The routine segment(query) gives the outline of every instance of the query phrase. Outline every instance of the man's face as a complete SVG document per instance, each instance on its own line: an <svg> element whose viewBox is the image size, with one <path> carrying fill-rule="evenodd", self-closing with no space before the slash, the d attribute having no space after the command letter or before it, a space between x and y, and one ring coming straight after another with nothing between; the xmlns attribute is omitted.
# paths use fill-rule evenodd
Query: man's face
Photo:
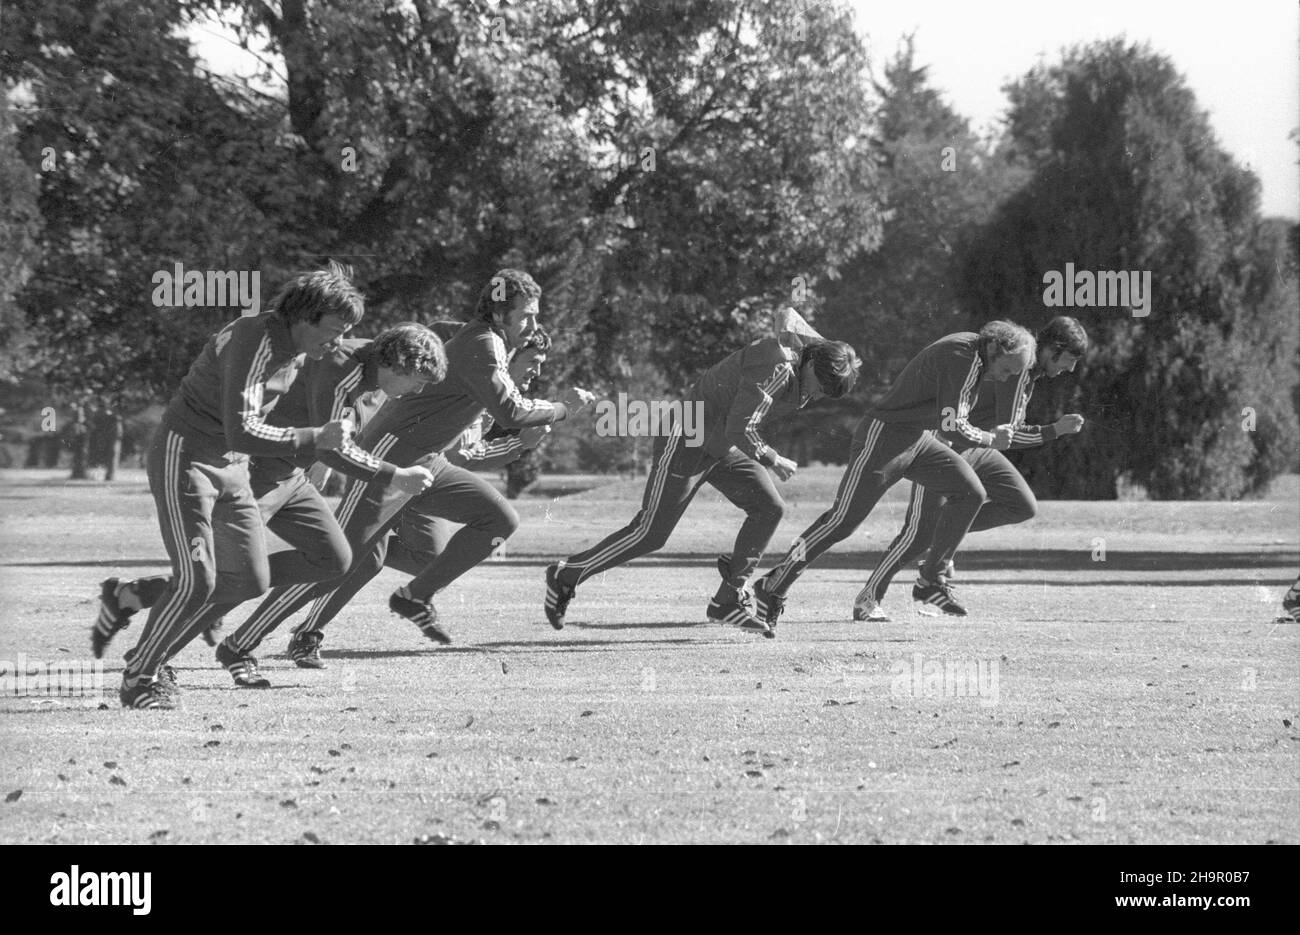
<svg viewBox="0 0 1300 935"><path fill-rule="evenodd" d="M519 296L514 301L502 324L508 350L516 350L537 331L537 319L539 312L539 298Z"/></svg>
<svg viewBox="0 0 1300 935"><path fill-rule="evenodd" d="M380 367L377 376L377 381L380 389L390 398L401 396L418 391L430 382L424 374L414 374L408 375L386 367Z"/></svg>
<svg viewBox="0 0 1300 935"><path fill-rule="evenodd" d="M1040 364L1047 378L1053 378L1063 373L1072 372L1081 358L1062 350L1053 353L1050 349L1044 348L1039 352Z"/></svg>
<svg viewBox="0 0 1300 935"><path fill-rule="evenodd" d="M541 368L546 359L546 354L536 348L528 347L518 351L511 360L508 367L509 372L514 383L519 387L524 387L540 375Z"/></svg>
<svg viewBox="0 0 1300 935"><path fill-rule="evenodd" d="M1018 376L1030 367L1032 359L1031 353L1028 348L999 356L989 365L988 372L989 379L997 381L1004 381Z"/></svg>
<svg viewBox="0 0 1300 935"><path fill-rule="evenodd" d="M290 327L290 334L296 349L315 361L321 359L333 350L334 344L353 327L338 316L324 315L317 323L299 322Z"/></svg>

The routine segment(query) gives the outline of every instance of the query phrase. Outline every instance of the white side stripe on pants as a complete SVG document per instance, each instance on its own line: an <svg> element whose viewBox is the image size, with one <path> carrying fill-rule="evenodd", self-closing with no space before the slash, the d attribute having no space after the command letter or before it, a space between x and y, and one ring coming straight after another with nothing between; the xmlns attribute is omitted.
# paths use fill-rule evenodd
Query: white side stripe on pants
<svg viewBox="0 0 1300 935"><path fill-rule="evenodd" d="M256 612L240 629L244 631L242 642L260 642L263 636L276 628L294 605L320 584L320 582L306 582L285 587L281 593L262 609ZM361 501L364 492L372 484L354 477L336 512L336 519L341 527L346 527ZM375 446L371 453L380 459L397 443L397 437L387 433ZM238 645L237 649L246 649Z"/></svg>
<svg viewBox="0 0 1300 935"><path fill-rule="evenodd" d="M908 520L901 535L894 546L886 552L875 568L867 583L864 593L875 595L887 574L891 575L896 572L895 566L914 543L917 535L925 491L923 486L914 482L908 506Z"/></svg>
<svg viewBox="0 0 1300 935"><path fill-rule="evenodd" d="M171 631L181 613L194 595L194 569L185 532L178 491L184 475L181 465L183 437L169 430L164 443L163 484L164 511L160 519L172 541L176 562L176 574L172 584L173 594L159 612L154 628L148 640L140 645L134 660L146 660L165 642L169 645L172 638Z"/></svg>
<svg viewBox="0 0 1300 935"><path fill-rule="evenodd" d="M879 420L874 420L868 429L862 450L846 471L837 493L834 509L827 521L815 527L804 542L802 551L805 555L841 523L852 501L864 469L873 452L884 426ZM775 588L780 589L794 566L800 560L795 558L799 550L792 550L770 573Z"/></svg>
<svg viewBox="0 0 1300 935"><path fill-rule="evenodd" d="M579 569L578 585L586 578L586 569L603 564L621 552L631 549L648 535L658 510L671 463L682 438L682 430L679 425L668 439L650 480L651 492L646 508L641 511L641 519L636 527L581 565L568 564L564 567Z"/></svg>

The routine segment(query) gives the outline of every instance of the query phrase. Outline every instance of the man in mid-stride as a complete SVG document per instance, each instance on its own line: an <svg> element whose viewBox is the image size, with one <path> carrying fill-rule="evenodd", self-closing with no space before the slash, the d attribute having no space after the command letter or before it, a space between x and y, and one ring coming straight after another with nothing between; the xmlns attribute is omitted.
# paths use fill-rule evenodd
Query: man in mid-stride
<svg viewBox="0 0 1300 935"><path fill-rule="evenodd" d="M905 477L947 498L936 519L930 554L913 589L913 598L952 615L965 615L941 575L988 496L973 467L934 434L938 432L976 447L1004 450L1011 445L1014 430L1006 424L991 432L975 427L969 417L982 378L998 381L1017 380L1032 364L1036 348L1034 337L1022 327L1005 321L991 321L977 333L963 332L945 336L924 349L906 365L879 403L864 415L855 430L848 463L832 505L800 536L778 564L755 583L754 592L760 614L769 626L775 626L784 609L787 592L807 567L832 545L848 537L865 519L886 491Z"/></svg>
<svg viewBox="0 0 1300 935"><path fill-rule="evenodd" d="M333 419L318 427L276 427L266 418L295 381L306 357L321 360L363 315L363 300L343 268L333 263L331 268L297 276L280 291L264 315L238 318L210 338L168 406L147 457L147 472L171 566L170 581L150 611L138 643L124 667L119 699L125 708L175 708L173 687L158 678L162 665L222 613L265 592L273 581L317 581L335 574L351 560L346 541L338 534L326 536L337 552L328 560L310 560L294 550L268 557L265 528L251 483L248 456L290 457L308 449L331 451L349 446L352 427L347 419Z"/></svg>
<svg viewBox="0 0 1300 935"><path fill-rule="evenodd" d="M1052 319L1036 334L1037 350L1035 364L1014 382L983 380L968 420L978 429L991 430L1004 423L1013 426L1012 449L1032 448L1081 430L1085 421L1080 414L1068 413L1049 425L1032 425L1025 422L1025 412L1036 383L1073 371L1088 349L1088 335L1077 320L1063 315ZM913 487L902 528L882 557L855 601L854 619L881 622L889 620L882 604L888 586L899 570L928 551L942 508L942 499L917 482ZM998 449L973 447L964 439L955 439L952 445L973 468L989 497L969 528L969 533L1025 522L1036 516L1036 500L1025 479ZM951 589L951 561L939 572ZM923 614L934 605L921 603L918 608Z"/></svg>
<svg viewBox="0 0 1300 935"><path fill-rule="evenodd" d="M745 604L745 587L784 514L784 502L769 476L769 469L785 482L795 474L798 464L775 451L761 436L758 430L822 397L841 398L854 388L860 366L859 357L847 343L824 340L792 309L780 311L775 335L752 342L707 370L691 389L682 405L703 407L704 436L701 445L693 446L685 439L680 419L668 435L656 439L641 509L631 522L592 547L551 566L546 571L545 615L554 629L562 629L569 604L583 581L662 547L701 486L707 482L747 515L737 535L730 560L722 563L723 581L706 608L707 618L771 636L770 630Z"/></svg>

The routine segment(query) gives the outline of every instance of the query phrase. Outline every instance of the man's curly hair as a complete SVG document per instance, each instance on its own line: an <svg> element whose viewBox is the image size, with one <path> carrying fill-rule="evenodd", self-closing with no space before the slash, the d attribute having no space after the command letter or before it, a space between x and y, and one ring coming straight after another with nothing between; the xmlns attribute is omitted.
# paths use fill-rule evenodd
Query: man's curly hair
<svg viewBox="0 0 1300 935"><path fill-rule="evenodd" d="M495 316L500 316L503 320L519 297L540 298L541 288L527 272L514 269L502 269L497 272L483 289L479 297L474 316L493 324Z"/></svg>
<svg viewBox="0 0 1300 935"><path fill-rule="evenodd" d="M1038 346L1050 348L1054 354L1068 353L1075 357L1081 358L1086 355L1089 344L1089 340L1086 331L1076 319L1066 316L1058 316L1049 321L1036 335Z"/></svg>
<svg viewBox="0 0 1300 935"><path fill-rule="evenodd" d="M445 378L447 370L447 357L442 342L434 332L425 326L412 322L404 322L384 330L372 342L375 357L379 365L408 376L419 375L426 377L430 382L439 382Z"/></svg>
<svg viewBox="0 0 1300 935"><path fill-rule="evenodd" d="M535 350L543 354L548 354L552 346L552 339L548 331L540 326L532 333L518 350L520 352L531 349Z"/></svg>
<svg viewBox="0 0 1300 935"><path fill-rule="evenodd" d="M994 320L986 323L979 331L980 345L986 352L986 358L989 363L1001 356L1028 350L1031 360L1036 353L1037 345L1034 336L1020 325L1003 320Z"/></svg>
<svg viewBox="0 0 1300 935"><path fill-rule="evenodd" d="M358 324L364 315L364 301L362 293L352 284L352 267L331 260L326 268L300 274L294 277L281 288L268 307L279 315L289 325L304 322L315 325L326 315L333 315L350 325Z"/></svg>

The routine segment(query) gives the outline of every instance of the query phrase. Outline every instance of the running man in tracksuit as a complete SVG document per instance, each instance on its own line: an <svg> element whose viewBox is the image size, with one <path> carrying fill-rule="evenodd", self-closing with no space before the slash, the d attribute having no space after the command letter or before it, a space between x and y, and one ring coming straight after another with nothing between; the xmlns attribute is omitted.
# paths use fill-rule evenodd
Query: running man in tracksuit
<svg viewBox="0 0 1300 935"><path fill-rule="evenodd" d="M402 522L405 510L462 524L441 553L407 584L390 595L389 609L415 623L430 640L449 644L450 636L439 624L432 596L482 561L517 528L518 516L506 500L485 480L468 470L451 465L442 453L487 411L499 425L517 429L550 425L591 402L591 393L572 388L561 403L523 398L506 369L508 351L522 346L536 329L540 289L527 273L509 269L498 272L481 293L475 315L445 346L448 363L447 378L420 391L385 403L357 439L362 448L396 465L423 465L434 475L432 485L416 498L378 482L351 482L336 514L353 551L354 561L346 577L319 584L276 589L246 623L252 633L265 635L307 603L321 598L309 619L313 626L295 635L290 655L311 651L304 641L320 644L320 630L384 566L389 533Z"/></svg>
<svg viewBox="0 0 1300 935"><path fill-rule="evenodd" d="M1014 431L1011 449L1035 448L1060 436L1080 432L1085 419L1079 414L1067 414L1051 425L1026 425L1023 420L1036 383L1072 371L1089 346L1086 332L1075 319L1063 316L1054 318L1037 333L1037 362L1014 382L981 380L978 398L970 411L969 422L979 429L992 430L999 425L1010 424ZM854 620L889 621L881 605L888 586L900 569L929 550L943 500L919 483L914 483L902 529L891 543L854 603ZM969 533L1027 521L1036 515L1036 498L1019 472L998 449L973 447L960 437L952 445L972 467L989 497L970 526ZM951 562L939 575L951 586ZM926 614L933 604L922 604L917 607Z"/></svg>
<svg viewBox="0 0 1300 935"><path fill-rule="evenodd" d="M363 315L363 300L341 267L332 263L329 269L298 276L284 287L263 315L239 318L210 338L168 406L147 457L147 470L165 545L172 565L171 579L150 612L133 655L124 667L120 698L124 707L174 709L174 689L158 677L163 663L221 613L265 592L272 580L320 580L322 569L294 551L268 557L264 526L251 485L248 455L291 457L304 450L326 451L344 447L351 433L351 423L341 419L306 428L272 426L266 418L295 381L306 355L319 360ZM349 562L350 554L336 555L331 567Z"/></svg>
<svg viewBox="0 0 1300 935"><path fill-rule="evenodd" d="M641 509L630 523L591 548L546 568L545 616L555 629L562 629L568 605L582 581L661 548L702 485L707 482L746 513L721 584L705 610L708 618L771 636L768 626L748 611L743 599L745 587L784 514L784 503L768 472L769 467L783 482L794 475L798 464L774 451L762 438L760 429L822 397L841 398L853 389L861 362L848 344L823 340L794 310L786 309L779 314L776 336L756 340L707 370L688 393L682 407L703 407L704 438L694 446L685 438L680 420L669 434L656 439Z"/></svg>
<svg viewBox="0 0 1300 935"><path fill-rule="evenodd" d="M388 396L401 396L445 376L446 363L440 340L423 325L405 323L385 330L374 339L341 339L326 358L308 361L267 419L270 425L289 427L345 419L362 424ZM288 457L256 456L250 464L251 486L265 525L309 564L321 570L312 580L327 580L347 573L351 550L327 503L303 470L317 462L361 480L382 479L412 493L419 493L432 479L423 467L398 468L375 458L348 440L336 451L301 450ZM102 585L100 615L92 635L92 648L98 658L115 632L126 625L135 610L152 606L168 584L167 576L152 576L131 581L106 580ZM238 633L217 647L217 660L229 671L238 687L263 688L271 684L259 673L253 645L244 645ZM210 645L217 645L211 636L222 628L219 616L202 634Z"/></svg>
<svg viewBox="0 0 1300 935"><path fill-rule="evenodd" d="M993 381L1017 380L1034 360L1035 338L1021 326L993 320L976 333L966 332L949 335L929 345L908 363L880 402L864 416L855 429L849 462L833 503L794 543L782 560L755 584L754 594L761 616L769 626L775 626L784 608L785 596L804 569L832 545L848 537L859 526L887 490L905 477L947 498L938 516L930 552L913 592L914 598L952 614L964 614L940 576L988 496L972 466L934 434L963 439L973 447L1007 449L1013 439L1011 426L999 426L993 433L973 426L969 417L981 381L986 375Z"/></svg>
<svg viewBox="0 0 1300 935"><path fill-rule="evenodd" d="M466 430L455 444L444 452L449 464L475 471L489 471L507 466L538 445L550 431L549 426L535 426L521 430L501 429L486 412L478 422ZM444 550L453 533L453 523L438 516L424 516L414 507L408 507L402 514L402 520L389 538L384 565L415 576ZM511 355L507 370L521 392L527 392L530 384L539 376L541 367L548 355L551 344L549 336L541 327L525 344Z"/></svg>
<svg viewBox="0 0 1300 935"><path fill-rule="evenodd" d="M421 511L421 504L415 501L403 509L384 547L383 565L415 577L445 551L454 531L451 521ZM484 470L506 465L516 459L526 450L536 446L549 430L549 426L536 426L516 431L504 431L493 438L491 417L485 414L444 453L449 464L471 470ZM327 667L320 652L326 620L322 616L329 602L322 599L313 604L313 610L296 629L288 648L289 657L301 668L322 669ZM512 354L508 368L512 380L522 391L537 376L549 350L550 338L540 327ZM441 336L445 332L436 321L431 327ZM463 325L456 322L456 327L446 336L449 340Z"/></svg>

